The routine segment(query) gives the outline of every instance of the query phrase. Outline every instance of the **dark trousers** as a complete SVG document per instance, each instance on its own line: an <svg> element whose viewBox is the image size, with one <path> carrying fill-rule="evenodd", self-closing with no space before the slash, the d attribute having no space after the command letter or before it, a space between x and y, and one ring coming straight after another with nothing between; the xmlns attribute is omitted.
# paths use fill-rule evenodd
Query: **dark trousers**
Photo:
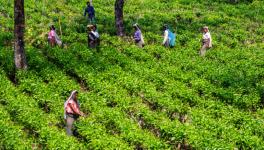
<svg viewBox="0 0 264 150"><path fill-rule="evenodd" d="M170 47L169 42L169 41L168 39L164 45L166 47Z"/></svg>
<svg viewBox="0 0 264 150"><path fill-rule="evenodd" d="M48 39L48 41L51 47L54 47L56 43L56 42L55 38L50 38L52 39Z"/></svg>
<svg viewBox="0 0 264 150"><path fill-rule="evenodd" d="M73 131L72 130L74 121L78 118L78 116L71 114L66 114L66 131L67 135L72 136L73 135Z"/></svg>
<svg viewBox="0 0 264 150"><path fill-rule="evenodd" d="M87 19L89 24L95 24L95 17L93 16L88 16Z"/></svg>
<svg viewBox="0 0 264 150"><path fill-rule="evenodd" d="M139 48L143 48L144 46L143 42L142 41L141 39L140 41L136 42L138 41L135 42L136 44Z"/></svg>
<svg viewBox="0 0 264 150"><path fill-rule="evenodd" d="M206 52L206 51L209 47L209 43L204 42L203 41L202 46L199 53L201 57L202 55L202 57L205 56Z"/></svg>
<svg viewBox="0 0 264 150"><path fill-rule="evenodd" d="M93 40L89 39L88 40L88 46L91 48L95 48L99 46L100 44L100 40L98 39Z"/></svg>

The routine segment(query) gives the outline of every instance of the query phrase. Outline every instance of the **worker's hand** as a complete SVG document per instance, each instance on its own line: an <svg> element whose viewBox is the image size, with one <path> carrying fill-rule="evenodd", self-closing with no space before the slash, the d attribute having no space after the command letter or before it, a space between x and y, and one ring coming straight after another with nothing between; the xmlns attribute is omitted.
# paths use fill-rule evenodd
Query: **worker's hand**
<svg viewBox="0 0 264 150"><path fill-rule="evenodd" d="M83 117L87 117L87 115L82 112L81 113L82 118Z"/></svg>

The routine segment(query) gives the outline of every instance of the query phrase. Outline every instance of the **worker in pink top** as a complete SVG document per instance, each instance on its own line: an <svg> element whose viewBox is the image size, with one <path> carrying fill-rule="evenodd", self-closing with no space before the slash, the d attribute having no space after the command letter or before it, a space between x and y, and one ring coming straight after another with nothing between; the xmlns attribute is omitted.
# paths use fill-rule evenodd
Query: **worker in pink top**
<svg viewBox="0 0 264 150"><path fill-rule="evenodd" d="M48 39L49 43L53 48L55 46L56 40L55 36L56 34L54 25L53 24L50 28L50 32L48 34Z"/></svg>
<svg viewBox="0 0 264 150"><path fill-rule="evenodd" d="M62 42L58 35L57 36L56 30L53 24L52 26L51 24L50 31L48 34L48 40L51 46L54 47L56 43L58 46L62 46Z"/></svg>
<svg viewBox="0 0 264 150"><path fill-rule="evenodd" d="M80 112L80 107L78 102L77 99L77 95L78 93L75 89L71 94L67 101L64 104L64 116L66 123L66 131L69 136L72 136L73 134L72 129L74 121L80 116L85 116L85 115L81 110Z"/></svg>

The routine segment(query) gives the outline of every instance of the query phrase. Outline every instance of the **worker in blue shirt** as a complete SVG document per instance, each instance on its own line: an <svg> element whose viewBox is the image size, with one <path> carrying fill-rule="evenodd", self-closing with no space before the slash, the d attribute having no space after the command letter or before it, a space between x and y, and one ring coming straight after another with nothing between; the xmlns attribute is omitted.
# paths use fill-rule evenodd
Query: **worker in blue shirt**
<svg viewBox="0 0 264 150"><path fill-rule="evenodd" d="M88 3L87 1L87 5L84 12L84 16L86 16L88 13L88 20L90 24L94 23L95 19L95 12L94 8L89 1Z"/></svg>

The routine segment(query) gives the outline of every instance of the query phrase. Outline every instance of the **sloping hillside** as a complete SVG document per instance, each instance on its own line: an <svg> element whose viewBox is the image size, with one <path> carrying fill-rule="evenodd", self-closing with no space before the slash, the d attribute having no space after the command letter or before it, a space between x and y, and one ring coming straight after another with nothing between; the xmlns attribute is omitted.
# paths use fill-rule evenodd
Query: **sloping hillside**
<svg viewBox="0 0 264 150"><path fill-rule="evenodd" d="M264 109L264 43L264 2L260 0L253 0L253 2L242 1L237 4L233 4L220 0L210 1L194 0L127 0L124 7L126 34L126 38L122 39L115 36L114 20L114 0L93 0L96 13L96 19L101 37L101 45L99 49L88 49L86 42L86 20L82 15L86 3L74 0L25 0L26 24L26 54L29 67L27 71L14 71L12 44L13 32L13 1L7 0L0 0L0 130L0 149L149 149L264 149ZM70 137L65 134L63 115L63 104L74 88L78 90L82 110L89 115L75 123L77 131L75 136ZM213 48L202 59L198 54L201 36L200 28L205 25L209 26L214 42ZM50 48L47 43L47 33L51 24L61 28L62 39L65 44L64 48ZM176 47L172 49L167 49L161 46L162 38L161 26L166 23L177 33ZM141 26L147 45L142 49L138 49L130 38L133 32L132 24L137 22Z"/></svg>

